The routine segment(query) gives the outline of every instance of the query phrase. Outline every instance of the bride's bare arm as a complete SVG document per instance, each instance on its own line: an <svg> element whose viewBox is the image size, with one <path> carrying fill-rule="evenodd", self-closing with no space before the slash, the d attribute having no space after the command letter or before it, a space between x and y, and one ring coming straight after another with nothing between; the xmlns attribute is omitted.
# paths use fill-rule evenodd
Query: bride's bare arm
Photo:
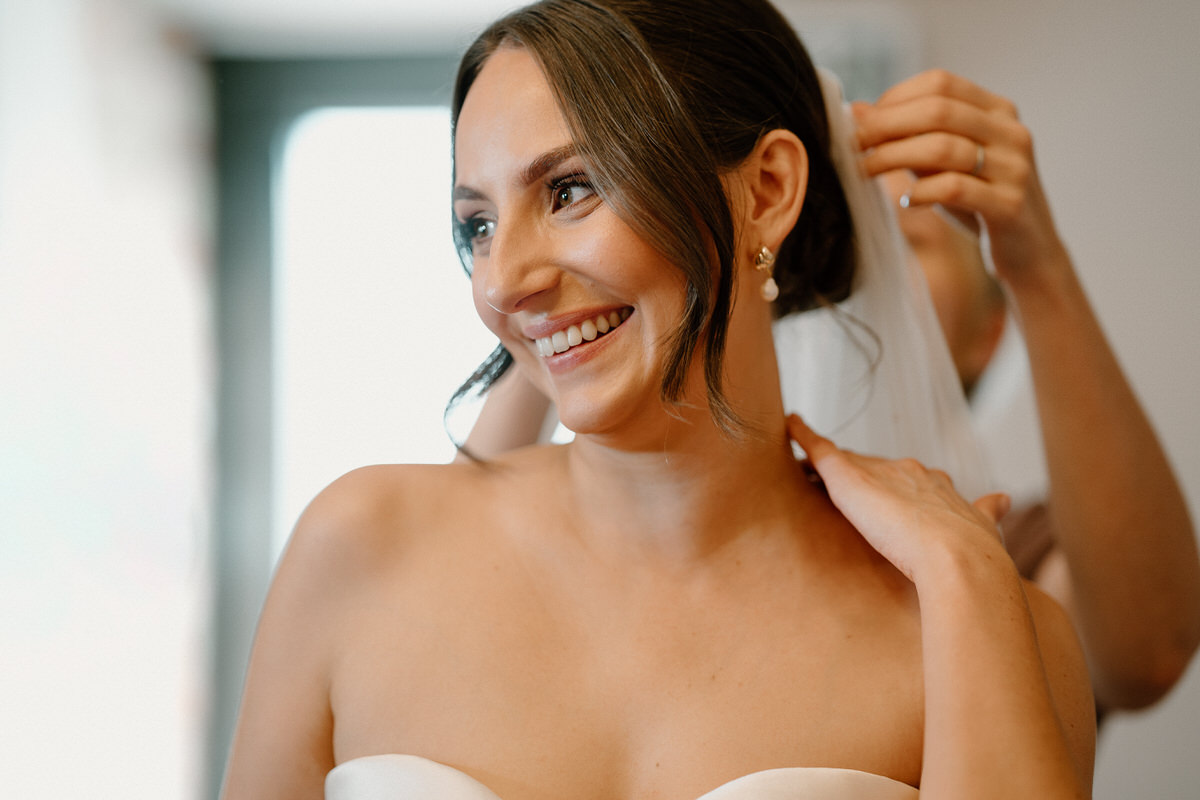
<svg viewBox="0 0 1200 800"><path fill-rule="evenodd" d="M1021 579L1001 543L994 523L1007 501L992 495L971 505L956 493L948 477L912 461L888 461L845 452L807 428L798 417L790 417L789 430L822 478L833 502L872 546L914 582L920 604L926 716L921 792L923 798L1089 798L1095 743L1094 714L1087 669L1073 628L1058 604Z"/></svg>
<svg viewBox="0 0 1200 800"><path fill-rule="evenodd" d="M1002 550L975 552L972 542L949 542L928 561L929 576L917 580L922 623L926 717L922 797L1018 797L1069 798L1090 797L1095 741L1094 713L1088 673L1072 624L1061 607L1030 582L1022 581Z"/></svg>
<svg viewBox="0 0 1200 800"><path fill-rule="evenodd" d="M354 585L370 572L369 544L371 511L369 470L360 470L338 480L314 500L301 517L277 569L258 626L222 796L223 800L323 799L325 774L334 766L332 714L330 704L331 665L339 631L344 625L343 609Z"/></svg>

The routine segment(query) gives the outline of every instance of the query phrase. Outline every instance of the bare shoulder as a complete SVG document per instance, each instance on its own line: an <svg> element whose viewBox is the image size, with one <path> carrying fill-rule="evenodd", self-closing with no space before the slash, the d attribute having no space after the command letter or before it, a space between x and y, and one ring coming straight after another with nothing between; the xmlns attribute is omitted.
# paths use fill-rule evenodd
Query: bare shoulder
<svg viewBox="0 0 1200 800"><path fill-rule="evenodd" d="M1090 677L1079 636L1069 615L1059 602L1033 582L1024 580L1024 588L1033 620L1051 694L1080 775L1090 777L1093 771L1096 740L1096 712Z"/></svg>
<svg viewBox="0 0 1200 800"><path fill-rule="evenodd" d="M358 468L338 478L315 497L301 515L294 529L281 567L315 568L334 581L348 573L361 577L364 570L380 565L381 561L402 556L407 546L413 545L429 528L430 521L458 497L475 490L484 478L475 464L448 464L444 465L381 465Z"/></svg>
<svg viewBox="0 0 1200 800"><path fill-rule="evenodd" d="M307 584L316 592L323 588L340 593L347 578L358 584L372 574L434 547L446 546L459 537L479 533L481 517L496 517L506 503L513 503L525 487L533 483L541 470L554 468L554 448L530 448L507 458L484 462L438 464L375 465L356 469L337 479L315 497L301 515L293 532L279 570L298 571L308 574Z"/></svg>
<svg viewBox="0 0 1200 800"><path fill-rule="evenodd" d="M343 655L365 602L376 596L390 565L402 562L413 545L428 534L435 509L443 507L456 486L478 480L471 466L373 466L348 473L323 490L301 515L278 566L258 626L224 793L226 800L246 798L321 798L324 776L334 765L331 689L336 662Z"/></svg>

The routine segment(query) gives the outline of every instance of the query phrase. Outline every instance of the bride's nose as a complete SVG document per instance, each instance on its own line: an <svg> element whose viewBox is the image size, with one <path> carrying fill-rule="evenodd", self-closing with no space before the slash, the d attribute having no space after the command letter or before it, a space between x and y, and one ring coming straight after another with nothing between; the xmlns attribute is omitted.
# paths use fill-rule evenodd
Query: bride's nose
<svg viewBox="0 0 1200 800"><path fill-rule="evenodd" d="M533 298L557 286L561 273L555 265L551 243L548 237L531 226L511 226L496 231L491 241L489 253L482 277L484 301L493 309L501 313L510 314L524 309Z"/></svg>

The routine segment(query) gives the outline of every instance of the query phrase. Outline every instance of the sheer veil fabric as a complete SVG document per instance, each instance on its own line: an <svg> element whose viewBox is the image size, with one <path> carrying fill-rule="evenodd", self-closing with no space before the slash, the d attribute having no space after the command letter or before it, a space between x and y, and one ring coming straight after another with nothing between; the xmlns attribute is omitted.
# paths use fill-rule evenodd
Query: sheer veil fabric
<svg viewBox="0 0 1200 800"><path fill-rule="evenodd" d="M843 99L840 83L830 72L819 71L830 125L832 153L852 214L856 239L857 268L851 297L835 306L789 315L776 321L774 332L785 409L802 415L811 427L847 449L892 458L910 457L950 474L959 493L972 500L992 489L971 422L968 407L924 279L897 225L893 211L878 185L859 171L854 119Z"/></svg>

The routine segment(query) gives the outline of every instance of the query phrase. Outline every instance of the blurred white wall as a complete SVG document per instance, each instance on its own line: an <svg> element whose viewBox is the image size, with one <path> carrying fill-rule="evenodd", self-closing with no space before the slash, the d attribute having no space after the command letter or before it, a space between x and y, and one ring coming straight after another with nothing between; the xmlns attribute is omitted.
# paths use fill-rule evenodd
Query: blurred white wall
<svg viewBox="0 0 1200 800"><path fill-rule="evenodd" d="M207 91L196 59L133 4L116 0L0 0L0 686L0 773L4 796L35 798L180 798L197 796L208 664L204 642L207 610L207 450L209 437Z"/></svg>

